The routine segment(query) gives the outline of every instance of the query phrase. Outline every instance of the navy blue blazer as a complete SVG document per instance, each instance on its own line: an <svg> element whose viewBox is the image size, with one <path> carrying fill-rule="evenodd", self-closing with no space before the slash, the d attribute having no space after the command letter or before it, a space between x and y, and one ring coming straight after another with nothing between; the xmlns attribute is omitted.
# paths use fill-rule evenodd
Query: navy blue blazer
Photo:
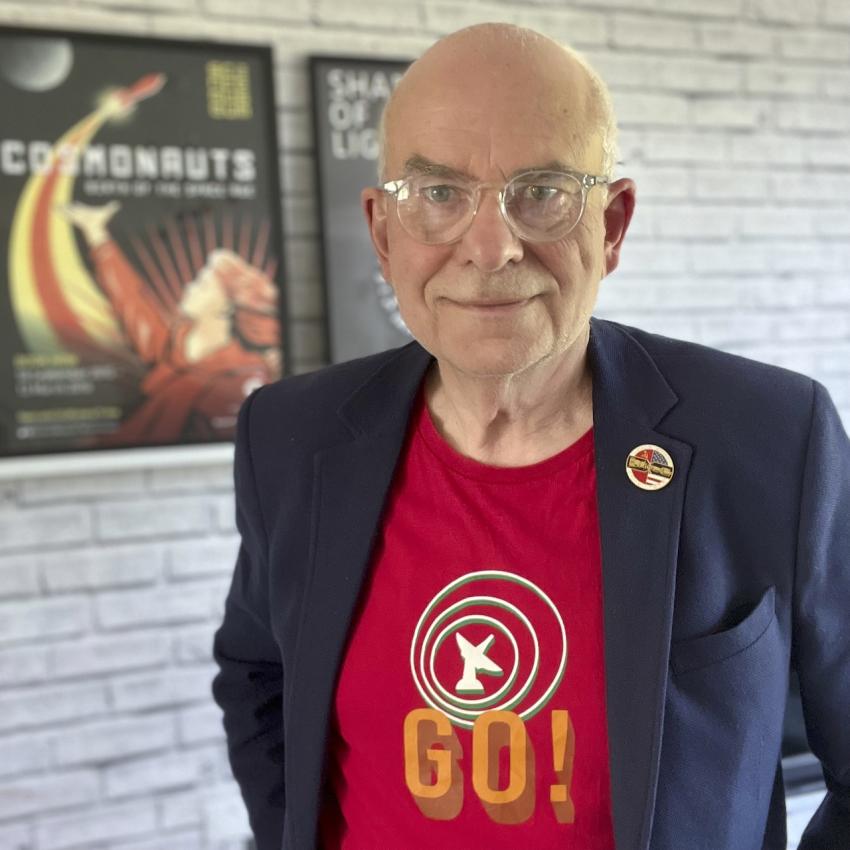
<svg viewBox="0 0 850 850"><path fill-rule="evenodd" d="M799 672L809 743L823 765L829 793L803 838L802 850L848 850L850 838L850 444L824 387L806 376L594 318L590 338L596 467L603 570L605 655L613 817L617 850L780 850L785 848L785 813L779 751L790 664ZM417 343L280 382L258 390L244 405L239 420L235 467L237 521L242 543L213 652L220 669L212 687L223 712L232 769L242 791L259 850L308 850L316 845L329 717L340 660L416 392L431 358ZM643 443L658 444L672 455L676 471L668 487L652 493L637 489L625 476L629 450Z"/></svg>

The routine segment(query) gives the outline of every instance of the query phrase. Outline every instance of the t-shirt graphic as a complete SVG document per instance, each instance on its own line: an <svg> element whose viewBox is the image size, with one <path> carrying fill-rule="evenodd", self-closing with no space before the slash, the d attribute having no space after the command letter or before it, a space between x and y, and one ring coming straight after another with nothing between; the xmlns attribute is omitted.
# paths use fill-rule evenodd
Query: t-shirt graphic
<svg viewBox="0 0 850 850"><path fill-rule="evenodd" d="M325 805L322 810L320 836L323 850L518 850L613 850L605 700L601 573L592 430L556 456L528 467L490 467L459 455L441 438L420 398L395 476L339 673L329 738Z"/></svg>

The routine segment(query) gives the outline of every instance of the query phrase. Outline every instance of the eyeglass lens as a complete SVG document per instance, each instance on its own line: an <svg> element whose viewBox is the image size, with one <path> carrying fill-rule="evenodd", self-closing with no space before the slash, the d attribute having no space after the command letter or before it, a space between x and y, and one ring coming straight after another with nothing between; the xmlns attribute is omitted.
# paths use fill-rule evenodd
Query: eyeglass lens
<svg viewBox="0 0 850 850"><path fill-rule="evenodd" d="M576 176L554 172L528 172L509 181L504 190L504 211L509 224L518 236L533 241L552 241L563 237L575 226L581 216L583 205L582 184ZM411 236L428 244L446 243L459 239L470 225L476 210L476 185L448 181L444 178L426 175L417 175L407 179L396 197L400 221Z"/></svg>

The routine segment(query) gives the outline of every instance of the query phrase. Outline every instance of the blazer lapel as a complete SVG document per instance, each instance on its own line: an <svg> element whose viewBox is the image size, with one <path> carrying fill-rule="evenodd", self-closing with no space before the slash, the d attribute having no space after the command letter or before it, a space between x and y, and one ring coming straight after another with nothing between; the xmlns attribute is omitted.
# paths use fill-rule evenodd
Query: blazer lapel
<svg viewBox="0 0 850 850"><path fill-rule="evenodd" d="M599 517L602 548L607 709L614 832L618 850L645 850L649 846L659 765L679 534L691 447L657 429L660 420L678 399L643 347L618 326L593 319L589 354L593 375L594 438ZM631 450L644 443L658 445L672 455L675 472L669 484L659 491L643 491L627 480L626 459Z"/></svg>
<svg viewBox="0 0 850 850"><path fill-rule="evenodd" d="M314 460L313 541L313 570L305 598L302 625L298 636L297 665L292 674L290 707L287 713L287 765L297 769L297 775L286 775L287 809L292 812L296 848L314 847L320 798L315 791L321 787L329 719L336 679L353 613L380 525L380 517L405 437L409 413L431 355L413 343L405 347L339 409L339 414L351 432L352 440L317 453Z"/></svg>

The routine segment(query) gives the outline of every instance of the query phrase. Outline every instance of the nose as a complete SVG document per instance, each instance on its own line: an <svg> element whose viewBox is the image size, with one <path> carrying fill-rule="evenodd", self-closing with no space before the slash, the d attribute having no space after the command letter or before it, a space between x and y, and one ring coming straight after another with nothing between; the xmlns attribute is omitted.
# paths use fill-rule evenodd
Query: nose
<svg viewBox="0 0 850 850"><path fill-rule="evenodd" d="M501 212L499 204L498 193L494 191L486 191L482 194L477 212L469 228L459 242L456 256L462 262L471 262L481 272L492 273L502 268L510 262L517 262L523 258L523 246L521 241L511 230Z"/></svg>

